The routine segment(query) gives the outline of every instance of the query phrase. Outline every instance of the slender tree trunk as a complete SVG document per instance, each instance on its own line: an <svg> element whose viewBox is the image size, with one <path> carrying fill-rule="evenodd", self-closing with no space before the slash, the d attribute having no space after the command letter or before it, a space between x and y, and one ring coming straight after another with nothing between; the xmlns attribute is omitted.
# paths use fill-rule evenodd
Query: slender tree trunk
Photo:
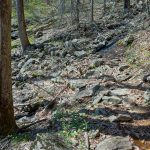
<svg viewBox="0 0 150 150"><path fill-rule="evenodd" d="M146 0L147 13L149 17L150 15L150 8L149 3L150 5L149 0Z"/></svg>
<svg viewBox="0 0 150 150"><path fill-rule="evenodd" d="M19 36L20 38L23 51L27 50L26 49L30 44L27 36L26 27L25 19L24 12L24 1L22 0L16 0L17 15L18 17L18 24Z"/></svg>
<svg viewBox="0 0 150 150"><path fill-rule="evenodd" d="M93 22L94 20L94 0L91 0L91 5L90 3L91 7L91 16L90 21Z"/></svg>
<svg viewBox="0 0 150 150"><path fill-rule="evenodd" d="M128 12L130 8L130 0L124 0L124 12Z"/></svg>
<svg viewBox="0 0 150 150"><path fill-rule="evenodd" d="M80 0L76 0L76 21L77 25L79 25L80 19L80 11L79 7L80 3Z"/></svg>
<svg viewBox="0 0 150 150"><path fill-rule="evenodd" d="M79 18L80 14L79 6L80 4L80 0L71 0L71 19L72 25L75 24L77 24L77 27L79 25L80 17Z"/></svg>
<svg viewBox="0 0 150 150"><path fill-rule="evenodd" d="M106 11L106 0L103 0L103 15L105 15Z"/></svg>
<svg viewBox="0 0 150 150"><path fill-rule="evenodd" d="M15 130L16 126L15 122L13 106L12 93L11 73L11 0L0 0L0 135L3 136L7 135L11 133Z"/></svg>
<svg viewBox="0 0 150 150"><path fill-rule="evenodd" d="M65 11L65 0L59 0L59 8L60 22L64 21L63 20L63 19Z"/></svg>

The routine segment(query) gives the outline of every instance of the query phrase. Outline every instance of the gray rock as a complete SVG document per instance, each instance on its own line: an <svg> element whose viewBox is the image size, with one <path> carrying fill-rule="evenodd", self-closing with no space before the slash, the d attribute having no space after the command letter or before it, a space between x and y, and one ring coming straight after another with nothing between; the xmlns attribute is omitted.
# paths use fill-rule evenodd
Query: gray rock
<svg viewBox="0 0 150 150"><path fill-rule="evenodd" d="M122 103L122 99L116 96L105 96L101 98L103 99L102 100L104 104L108 104L117 105Z"/></svg>
<svg viewBox="0 0 150 150"><path fill-rule="evenodd" d="M118 116L114 116L114 115L109 117L109 120L112 122L129 122L133 120L133 118L128 114L119 114Z"/></svg>
<svg viewBox="0 0 150 150"><path fill-rule="evenodd" d="M108 138L98 144L95 150L132 150L133 148L132 143L130 141L129 137L123 137L118 136L114 137Z"/></svg>
<svg viewBox="0 0 150 150"><path fill-rule="evenodd" d="M128 80L133 77L132 76L131 74L120 74L122 75L118 75L116 79L117 80L120 82L123 82Z"/></svg>
<svg viewBox="0 0 150 150"><path fill-rule="evenodd" d="M105 96L109 94L109 91L101 91L98 95L93 98L93 105L95 105L102 101L103 96Z"/></svg>
<svg viewBox="0 0 150 150"><path fill-rule="evenodd" d="M35 140L31 146L30 150L71 150L70 146L67 145L62 138L56 135L45 133L41 134L37 134L36 140Z"/></svg>
<svg viewBox="0 0 150 150"><path fill-rule="evenodd" d="M21 69L24 63L24 61L20 61L18 65L18 68Z"/></svg>
<svg viewBox="0 0 150 150"><path fill-rule="evenodd" d="M125 64L123 64L119 66L119 71L121 71L121 72L129 68L129 65Z"/></svg>
<svg viewBox="0 0 150 150"><path fill-rule="evenodd" d="M130 92L129 89L124 89L126 88L120 89L122 88L118 88L110 91L110 95L115 96L124 96L129 95Z"/></svg>
<svg viewBox="0 0 150 150"><path fill-rule="evenodd" d="M38 31L37 33L36 31L35 37L38 38L42 36L43 36L43 32L42 31Z"/></svg>
<svg viewBox="0 0 150 150"><path fill-rule="evenodd" d="M96 138L100 136L100 130L98 128L97 130L93 130L89 132L89 136L92 138Z"/></svg>
<svg viewBox="0 0 150 150"><path fill-rule="evenodd" d="M80 88L86 86L88 84L89 80L85 79L81 79L73 80L73 79L69 81L69 84L71 88Z"/></svg>
<svg viewBox="0 0 150 150"><path fill-rule="evenodd" d="M86 51L82 50L80 51L75 51L74 54L76 57L81 58L87 56L87 55Z"/></svg>
<svg viewBox="0 0 150 150"><path fill-rule="evenodd" d="M29 117L25 116L23 117L18 120L17 119L17 123L22 123L20 124L25 123L30 123L36 120L37 119L33 117L35 116L31 116Z"/></svg>
<svg viewBox="0 0 150 150"><path fill-rule="evenodd" d="M148 90L144 93L144 99L145 103L146 103L150 104L150 89Z"/></svg>
<svg viewBox="0 0 150 150"><path fill-rule="evenodd" d="M93 61L92 61L89 67L89 68L93 68L98 67L104 64L104 60L102 59L97 59Z"/></svg>
<svg viewBox="0 0 150 150"><path fill-rule="evenodd" d="M27 69L28 71L29 67L32 67L30 66L36 62L36 60L31 58L25 62L20 71L20 73L22 73L23 74Z"/></svg>
<svg viewBox="0 0 150 150"><path fill-rule="evenodd" d="M18 31L13 31L11 34L11 39L16 40L18 37Z"/></svg>
<svg viewBox="0 0 150 150"><path fill-rule="evenodd" d="M94 96L93 105L95 105L102 101L102 99L103 95L99 95L95 97Z"/></svg>
<svg viewBox="0 0 150 150"><path fill-rule="evenodd" d="M129 35L123 40L123 44L126 46L132 44L133 40L134 42L134 37L131 35Z"/></svg>
<svg viewBox="0 0 150 150"><path fill-rule="evenodd" d="M23 73L24 74L19 73L16 77L15 80L18 81L22 82L28 79L30 77L28 75Z"/></svg>
<svg viewBox="0 0 150 150"><path fill-rule="evenodd" d="M106 41L102 41L104 42L101 42L97 45L95 47L95 51L97 52L103 49L106 45Z"/></svg>
<svg viewBox="0 0 150 150"><path fill-rule="evenodd" d="M107 115L107 111L103 109L99 108L96 108L94 114L95 115Z"/></svg>
<svg viewBox="0 0 150 150"><path fill-rule="evenodd" d="M79 88L75 95L75 99L82 99L88 97L94 96L98 91L100 88L100 86L98 85L91 85L89 86L85 87L87 86Z"/></svg>
<svg viewBox="0 0 150 150"><path fill-rule="evenodd" d="M147 75L146 74L143 78L144 83L145 82L149 82L150 84L150 74Z"/></svg>

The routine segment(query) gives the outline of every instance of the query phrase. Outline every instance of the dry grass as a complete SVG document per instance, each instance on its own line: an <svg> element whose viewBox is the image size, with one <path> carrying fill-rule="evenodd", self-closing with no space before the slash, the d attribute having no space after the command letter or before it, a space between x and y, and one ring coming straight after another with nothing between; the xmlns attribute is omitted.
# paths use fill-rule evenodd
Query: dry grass
<svg viewBox="0 0 150 150"><path fill-rule="evenodd" d="M127 49L127 58L129 62L138 66L146 69L150 68L150 31L140 31L134 35L135 38L133 43L131 44L130 48Z"/></svg>

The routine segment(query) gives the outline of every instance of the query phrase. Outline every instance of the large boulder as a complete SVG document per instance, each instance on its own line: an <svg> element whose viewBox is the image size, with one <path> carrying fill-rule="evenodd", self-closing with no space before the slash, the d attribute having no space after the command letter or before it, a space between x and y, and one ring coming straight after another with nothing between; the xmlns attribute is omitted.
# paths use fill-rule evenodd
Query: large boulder
<svg viewBox="0 0 150 150"><path fill-rule="evenodd" d="M115 136L117 137L113 137L106 139L98 144L95 150L132 150L133 148L132 144L129 139L129 137L125 137Z"/></svg>
<svg viewBox="0 0 150 150"><path fill-rule="evenodd" d="M35 141L32 144L30 150L71 150L71 148L67 145L66 144L62 138L57 136L58 135L56 135L45 133L41 134L38 134Z"/></svg>

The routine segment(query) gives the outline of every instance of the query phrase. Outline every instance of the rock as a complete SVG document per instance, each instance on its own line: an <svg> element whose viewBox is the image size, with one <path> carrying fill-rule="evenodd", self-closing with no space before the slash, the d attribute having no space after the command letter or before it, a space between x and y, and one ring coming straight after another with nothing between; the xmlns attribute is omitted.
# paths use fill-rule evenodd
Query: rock
<svg viewBox="0 0 150 150"><path fill-rule="evenodd" d="M127 46L131 44L132 44L133 40L134 42L134 37L132 35L128 35L123 41L123 45Z"/></svg>
<svg viewBox="0 0 150 150"><path fill-rule="evenodd" d="M68 53L66 50L64 50L60 52L60 56L63 58L65 58Z"/></svg>
<svg viewBox="0 0 150 150"><path fill-rule="evenodd" d="M115 137L111 137L106 139L98 144L95 150L132 150L133 148L132 143L130 141L129 137L123 137L117 136Z"/></svg>
<svg viewBox="0 0 150 150"><path fill-rule="evenodd" d="M104 104L110 104L117 105L122 103L122 99L118 98L120 97L114 96L105 96L101 98L103 99L102 100Z"/></svg>
<svg viewBox="0 0 150 150"><path fill-rule="evenodd" d="M96 108L94 114L95 115L107 115L108 114L106 110L100 108Z"/></svg>
<svg viewBox="0 0 150 150"><path fill-rule="evenodd" d="M89 136L92 138L96 138L100 136L100 130L98 128L97 130L93 130L89 132Z"/></svg>
<svg viewBox="0 0 150 150"><path fill-rule="evenodd" d="M150 89L148 90L146 90L144 94L144 102L148 104L150 104Z"/></svg>
<svg viewBox="0 0 150 150"><path fill-rule="evenodd" d="M98 67L104 64L104 60L102 59L97 59L93 61L92 61L89 67L91 69L97 67Z"/></svg>
<svg viewBox="0 0 150 150"><path fill-rule="evenodd" d="M121 64L123 65L120 65L118 70L121 72L129 68L129 65L125 64Z"/></svg>
<svg viewBox="0 0 150 150"><path fill-rule="evenodd" d="M117 76L116 80L120 82L123 82L128 80L133 77L131 76L133 75L126 73L128 74L122 74Z"/></svg>
<svg viewBox="0 0 150 150"><path fill-rule="evenodd" d="M83 57L87 56L87 55L86 51L82 50L80 51L76 51L75 50L74 55L79 58L83 58Z"/></svg>
<svg viewBox="0 0 150 150"><path fill-rule="evenodd" d="M93 44L100 44L98 43L103 42L103 44L106 38L101 34L102 35L99 34L94 41Z"/></svg>
<svg viewBox="0 0 150 150"><path fill-rule="evenodd" d="M18 37L18 31L13 31L11 34L11 38L12 40L16 40Z"/></svg>
<svg viewBox="0 0 150 150"><path fill-rule="evenodd" d="M79 45L77 42L77 39L75 39L71 41L66 41L64 45L65 49L68 51L73 52L71 51L76 51L80 50Z"/></svg>
<svg viewBox="0 0 150 150"><path fill-rule="evenodd" d="M150 83L150 74L146 75L143 77L143 82L147 82Z"/></svg>
<svg viewBox="0 0 150 150"><path fill-rule="evenodd" d="M118 116L114 116L114 115L109 117L109 120L112 122L129 122L133 120L133 118L128 114L119 114Z"/></svg>
<svg viewBox="0 0 150 150"><path fill-rule="evenodd" d="M33 117L35 116L31 116L29 117L25 116L23 117L18 120L17 119L17 123L22 123L20 124L25 123L29 123L34 122L36 118Z"/></svg>
<svg viewBox="0 0 150 150"><path fill-rule="evenodd" d="M110 95L115 96L124 96L129 95L130 92L129 89L122 88L124 89L120 88L118 88L110 91Z"/></svg>
<svg viewBox="0 0 150 150"><path fill-rule="evenodd" d="M40 101L42 102L38 101L33 103L32 103L29 105L25 106L22 110L25 112L31 113L35 112L40 108L38 107L43 107L44 105L44 101Z"/></svg>
<svg viewBox="0 0 150 150"><path fill-rule="evenodd" d="M20 61L17 67L20 69L21 69L24 63L24 59L23 61Z"/></svg>
<svg viewBox="0 0 150 150"><path fill-rule="evenodd" d="M105 96L109 94L109 91L101 91L98 95L93 98L93 105L95 105L102 101L103 96Z"/></svg>
<svg viewBox="0 0 150 150"><path fill-rule="evenodd" d="M15 80L21 82L25 81L30 77L28 75L23 73L24 74L19 73L16 77Z"/></svg>
<svg viewBox="0 0 150 150"><path fill-rule="evenodd" d="M71 150L70 146L67 145L62 138L56 135L45 133L41 134L37 134L36 140L35 140L31 146L30 150Z"/></svg>
<svg viewBox="0 0 150 150"><path fill-rule="evenodd" d="M35 37L38 38L43 36L43 32L42 31L38 31L37 33L36 31Z"/></svg>
<svg viewBox="0 0 150 150"><path fill-rule="evenodd" d="M144 6L144 5L143 1L140 0L137 5L137 8L140 10L142 10Z"/></svg>
<svg viewBox="0 0 150 150"><path fill-rule="evenodd" d="M75 80L71 79L73 80L69 80L69 86L72 88L76 88L74 89L79 88L86 86L88 84L89 80L85 79L79 79Z"/></svg>
<svg viewBox="0 0 150 150"><path fill-rule="evenodd" d="M98 85L91 85L89 86L85 87L87 86L79 88L75 95L75 99L82 99L88 97L94 96L100 88L100 86Z"/></svg>
<svg viewBox="0 0 150 150"><path fill-rule="evenodd" d="M95 47L95 52L97 52L103 49L106 45L106 41L102 41L104 42L101 42L97 45Z"/></svg>
<svg viewBox="0 0 150 150"><path fill-rule="evenodd" d="M102 101L102 99L103 95L99 95L95 97L94 96L93 105L95 105Z"/></svg>
<svg viewBox="0 0 150 150"><path fill-rule="evenodd" d="M25 71L29 69L29 67L32 67L30 66L36 62L36 60L31 58L27 60L22 67L20 71L20 72L22 75Z"/></svg>

